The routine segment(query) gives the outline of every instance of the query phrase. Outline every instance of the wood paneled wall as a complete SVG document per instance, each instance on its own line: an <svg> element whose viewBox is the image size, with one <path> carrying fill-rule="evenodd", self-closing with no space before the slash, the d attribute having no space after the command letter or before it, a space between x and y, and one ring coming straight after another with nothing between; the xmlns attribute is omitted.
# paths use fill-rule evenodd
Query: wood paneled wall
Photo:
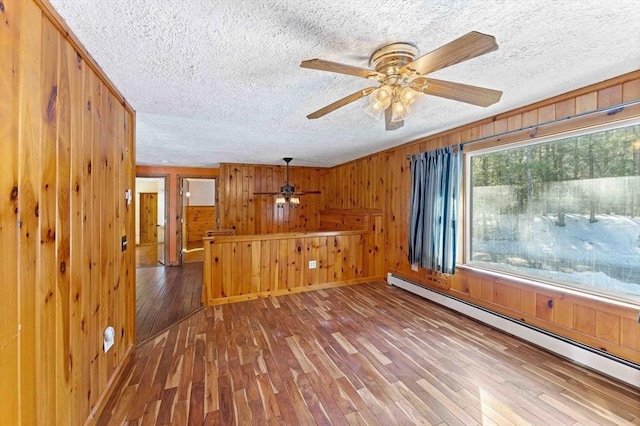
<svg viewBox="0 0 640 426"><path fill-rule="evenodd" d="M319 211L319 227L316 229L323 230L367 230L375 227L374 223L381 217L381 209L324 209Z"/></svg>
<svg viewBox="0 0 640 426"><path fill-rule="evenodd" d="M230 236L211 237L205 239L205 253L203 285L203 300L206 305L211 305L241 301L271 296L365 282L382 279L382 275L376 275L376 271L382 272L382 268L376 268L376 251L371 249L375 244L375 236L370 231L336 231L332 232L266 234L262 235ZM316 268L310 268L308 261L316 261Z"/></svg>
<svg viewBox="0 0 640 426"><path fill-rule="evenodd" d="M353 211L331 209L319 211L321 228L331 232L299 233L284 233L238 236L215 236L205 239L205 256L203 286L203 302L208 305L233 302L299 291L305 291L382 279L385 272L382 244L382 217L380 211L374 209ZM316 260L316 269L309 268L309 261Z"/></svg>
<svg viewBox="0 0 640 426"><path fill-rule="evenodd" d="M632 106L612 115L601 113L568 119L570 117L621 103L640 99L640 70L626 75L541 102L416 141L332 168L323 181L323 208L370 209L382 209L387 269L413 280L432 286L491 309L497 309L495 294L485 282L485 292L466 292L451 284L448 277L421 270L414 272L407 260L408 248L408 217L410 186L410 171L406 156L438 147L486 138L485 142L464 149L467 151L522 140L526 140L632 117L640 116L640 106ZM598 309L593 310L592 301L585 297L575 296L570 303L580 308L572 308L571 327L567 318L560 319L567 327L560 329L556 323L559 313L550 318L529 314L525 307L536 306L537 301L543 300L543 296L517 282L499 281L499 294L505 284L512 294L519 288L521 309L511 307L509 315L518 318L527 314L541 327L559 332L586 344L610 348L612 352L629 359L638 355L637 341L640 334L640 324L628 322L639 313L630 308L625 309L603 302L598 302ZM460 282L475 283L477 278L471 272L460 270ZM536 128L536 126L557 119L566 119L555 125ZM592 327L604 327L612 330L610 334L594 331ZM509 136L496 136L508 131L517 131ZM597 326L593 322L594 317L602 324ZM556 293L555 298L567 297Z"/></svg>
<svg viewBox="0 0 640 426"><path fill-rule="evenodd" d="M276 196L264 195L254 195L254 192L270 192L279 191L286 181L286 166L273 166L238 164L221 164L217 188L219 192L218 209L220 228L234 228L237 235L318 230L318 212L320 208L322 194L311 194L300 196L300 206L296 208L287 205L280 209L275 206ZM321 186L328 169L292 166L290 170L290 183L297 191L316 190L324 190Z"/></svg>
<svg viewBox="0 0 640 426"><path fill-rule="evenodd" d="M179 182L180 178L184 177L203 178L214 178L218 176L219 172L218 168L175 167L138 165L136 168L136 177L167 177L166 194L168 201L167 224L165 232L165 243L168 244L168 259L166 264L173 266L179 264L179 247L178 243L181 231L180 222L181 213L178 208L180 195Z"/></svg>
<svg viewBox="0 0 640 426"><path fill-rule="evenodd" d="M475 303L481 301L484 306L492 310L546 329L635 362L640 364L640 326L638 322L639 307L634 308L622 303L609 303L576 295L572 292L546 287L542 288L512 281L471 270L460 270L450 280L451 290L456 296Z"/></svg>
<svg viewBox="0 0 640 426"><path fill-rule="evenodd" d="M188 232L188 242L197 242L201 243L207 231L215 229L215 206L188 206L186 209L186 221Z"/></svg>
<svg viewBox="0 0 640 426"><path fill-rule="evenodd" d="M83 424L104 399L133 345L135 319L134 206L125 202L125 190L134 188L134 112L75 39L49 4L38 1L3 1L0 12L0 171L0 253L0 424ZM107 353L102 352L102 334L108 324L116 329L115 346ZM125 235L132 243L128 250L121 252L121 239Z"/></svg>

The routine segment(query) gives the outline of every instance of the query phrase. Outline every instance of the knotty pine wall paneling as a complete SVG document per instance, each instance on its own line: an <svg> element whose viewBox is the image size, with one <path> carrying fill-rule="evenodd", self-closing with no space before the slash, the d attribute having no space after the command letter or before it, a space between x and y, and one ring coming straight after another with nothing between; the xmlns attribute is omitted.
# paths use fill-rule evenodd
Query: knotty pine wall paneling
<svg viewBox="0 0 640 426"><path fill-rule="evenodd" d="M17 184L19 173L19 166L17 160L20 151L15 143L19 136L19 110L18 106L19 92L19 81L13 72L18 58L11 46L20 41L19 26L15 25L0 25L0 76L0 94L0 157L3 164L0 173L0 192L3 198L0 204L0 271L6 284L2 285L3 295L0 300L0 408L8 420L17 424L20 415L18 403L5 404L4 401L18 401L10 395L20 388L19 360L20 346L18 331L20 320L19 306L20 288L12 283L17 283L19 274L16 265L19 259L19 255L16 249L18 245L18 235L15 216L18 205L18 191ZM18 19L20 11L16 7L3 11L3 19Z"/></svg>
<svg viewBox="0 0 640 426"><path fill-rule="evenodd" d="M381 214L377 209L364 209L354 210L333 209L319 211L319 232L288 233L274 233L258 235L230 236L216 236L205 238L203 288L203 303L210 304L234 302L298 291L305 291L377 280L381 280L385 271L383 260ZM316 268L309 268L309 261L316 261Z"/></svg>
<svg viewBox="0 0 640 426"><path fill-rule="evenodd" d="M540 124L558 119L563 119L609 106L640 99L640 70L537 103L447 131L331 168L323 180L322 208L381 209L385 244L386 270L519 319L523 318L539 326L592 346L605 349L617 355L640 363L640 326L637 322L638 308L631 306L622 307L612 303L601 302L595 303L590 298L556 291L541 290L512 280L497 280L467 269L460 269L452 278L425 270L413 271L407 260L408 246L408 217L410 186L410 169L406 156L435 148L487 138L484 142L465 148L465 152L563 132L640 116L640 108L636 105L627 107L613 115L602 113L563 120L551 126L535 127ZM550 297L554 298L555 308L544 308ZM506 136L497 136L507 131L515 132Z"/></svg>
<svg viewBox="0 0 640 426"><path fill-rule="evenodd" d="M381 270L376 267L375 252L368 249L374 241L373 230L351 230L297 233L293 232L256 235L220 236L205 239L205 252L203 286L203 300L205 304L211 305L243 301L272 296L360 283L382 279L382 275L375 275ZM309 268L308 263L316 260L316 268Z"/></svg>
<svg viewBox="0 0 640 426"><path fill-rule="evenodd" d="M40 185L41 156L40 152L43 90L41 85L42 55L19 55L17 73L18 79L1 78L7 87L12 87L14 92L2 90L14 104L16 113L20 113L21 121L16 114L6 120L17 132L11 140L19 143L6 143L7 139L0 136L0 147L14 146L18 152L17 162L3 155L3 167L0 175L4 175L11 163L19 168L13 184L16 188L19 182L19 191L13 205L14 211L18 208L20 227L17 235L19 240L8 243L3 234L0 238L2 242L0 247L19 255L17 268L11 255L4 253L0 256L3 260L9 257L11 264L1 268L3 277L10 283L16 283L11 290L2 285L3 294L14 289L19 291L19 300L12 306L20 308L20 334L14 334L20 341L19 357L22 368L10 371L19 376L20 394L15 393L17 388L9 388L10 396L5 393L5 389L0 389L0 401L11 401L14 406L16 399L30 407L38 401L42 404L50 404L50 398L39 399L43 391L38 385L40 379L36 370L36 353L41 350L41 342L37 340L37 315L36 300L41 300L38 285L19 285L19 283L37 283L41 279L38 266ZM20 52L41 50L43 25L41 11L25 2L4 8L9 20L13 17L14 25L3 27L15 30L28 22L30 31L20 31L9 45L0 47L0 55L11 52L16 56L16 42ZM22 410L17 413L24 424L35 424L38 418L36 410ZM5 375L4 360L0 360L0 377ZM7 277L7 271L16 271L17 275ZM0 58L0 64L12 63ZM8 411L2 408L3 418ZM0 40L8 40L0 34ZM0 193L7 193L3 187ZM16 419L9 414L8 419ZM11 219L14 226L15 216ZM5 103L0 98L0 105ZM3 77L9 74L2 72Z"/></svg>
<svg viewBox="0 0 640 426"><path fill-rule="evenodd" d="M448 291L457 297L483 306L497 312L570 338L596 348L601 349L640 364L640 341L637 322L638 306L634 307L627 303L618 303L585 297L557 288L542 288L476 271L461 269L446 282L451 286Z"/></svg>
<svg viewBox="0 0 640 426"><path fill-rule="evenodd" d="M187 214L186 220L188 232L188 242L193 243L199 243L198 247L202 247L202 240L208 230L215 230L215 206L187 206L186 210Z"/></svg>
<svg viewBox="0 0 640 426"><path fill-rule="evenodd" d="M281 208L275 207L276 195L254 195L255 192L276 192L286 181L286 166L273 166L223 163L220 167L220 176L218 182L219 199L217 208L220 221L220 228L234 228L237 235L244 235L316 230L318 214L322 200L322 194L309 194L300 196L300 206L296 208L288 206ZM290 183L297 191L318 190L322 191L323 177L328 173L328 169L290 166Z"/></svg>
<svg viewBox="0 0 640 426"><path fill-rule="evenodd" d="M133 346L135 311L134 250L120 251L121 236L134 237L133 205L125 204L124 191L134 186L134 112L81 46L48 3L39 1L5 1L0 11L3 23L0 27L0 159L0 193L8 197L0 206L0 318L0 411L3 424L82 424L99 410ZM116 343L106 355L101 348L103 330L108 324L116 328Z"/></svg>

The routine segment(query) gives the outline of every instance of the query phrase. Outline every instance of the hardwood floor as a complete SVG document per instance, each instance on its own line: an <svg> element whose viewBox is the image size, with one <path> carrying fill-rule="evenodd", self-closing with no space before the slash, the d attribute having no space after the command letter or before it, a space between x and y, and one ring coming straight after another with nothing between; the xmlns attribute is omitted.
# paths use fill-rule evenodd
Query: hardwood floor
<svg viewBox="0 0 640 426"><path fill-rule="evenodd" d="M384 283L371 283L206 308L138 348L97 424L191 424L277 424L294 425L365 424L501 425L518 424L545 425L640 425L640 391L587 370L537 348Z"/></svg>
<svg viewBox="0 0 640 426"><path fill-rule="evenodd" d="M202 263L185 264L181 267L158 267L140 268L136 270L136 342L142 342L160 332L196 311L202 306L201 300L202 284Z"/></svg>

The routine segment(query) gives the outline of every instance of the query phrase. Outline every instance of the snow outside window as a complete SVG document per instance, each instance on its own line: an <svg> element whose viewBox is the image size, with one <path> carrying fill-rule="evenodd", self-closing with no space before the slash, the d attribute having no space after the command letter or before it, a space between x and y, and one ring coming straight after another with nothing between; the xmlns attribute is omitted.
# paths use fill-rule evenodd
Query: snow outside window
<svg viewBox="0 0 640 426"><path fill-rule="evenodd" d="M634 301L640 301L640 125L636 124L534 144L514 146L469 154L467 171L470 175L468 247L466 261L468 265L531 278Z"/></svg>

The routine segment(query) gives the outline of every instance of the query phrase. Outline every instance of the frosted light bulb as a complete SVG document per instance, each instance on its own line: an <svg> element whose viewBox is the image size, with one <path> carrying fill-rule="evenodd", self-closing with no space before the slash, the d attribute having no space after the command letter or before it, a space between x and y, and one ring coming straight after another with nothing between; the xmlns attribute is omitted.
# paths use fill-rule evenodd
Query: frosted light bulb
<svg viewBox="0 0 640 426"><path fill-rule="evenodd" d="M400 97L402 101L405 105L411 105L416 100L416 96L417 92L412 89L408 87L406 87L402 89L400 93Z"/></svg>
<svg viewBox="0 0 640 426"><path fill-rule="evenodd" d="M392 122L396 122L404 120L406 112L406 108L402 102L394 102L392 106L392 116L391 120Z"/></svg>
<svg viewBox="0 0 640 426"><path fill-rule="evenodd" d="M377 101L373 101L375 102L371 102L365 109L365 112L372 117L377 120L381 119L381 114L383 110L382 105Z"/></svg>
<svg viewBox="0 0 640 426"><path fill-rule="evenodd" d="M370 94L369 98L370 104L365 108L365 112L377 120L380 119L382 111L389 107L391 102L391 98L389 94L384 87L375 90Z"/></svg>
<svg viewBox="0 0 640 426"><path fill-rule="evenodd" d="M376 100L383 101L386 99L391 98L393 91L393 89L389 86L382 86L374 92Z"/></svg>

